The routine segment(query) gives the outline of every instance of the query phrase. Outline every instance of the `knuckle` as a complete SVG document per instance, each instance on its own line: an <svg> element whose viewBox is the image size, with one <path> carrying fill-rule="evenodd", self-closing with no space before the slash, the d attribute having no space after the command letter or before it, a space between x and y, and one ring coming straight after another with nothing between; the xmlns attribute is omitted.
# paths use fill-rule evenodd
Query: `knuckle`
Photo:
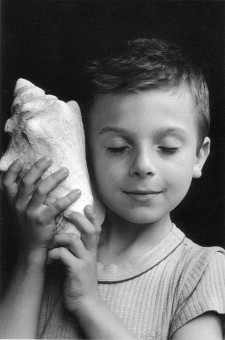
<svg viewBox="0 0 225 340"><path fill-rule="evenodd" d="M78 269L81 273L82 272L86 271L87 264L87 260L86 263L83 261L82 260L79 264Z"/></svg>
<svg viewBox="0 0 225 340"><path fill-rule="evenodd" d="M38 224L38 225L42 225L44 222L44 220L43 215L33 210L28 209L26 213L28 220L31 220Z"/></svg>
<svg viewBox="0 0 225 340"><path fill-rule="evenodd" d="M58 249L59 255L63 257L63 255L64 257L66 253L66 249L63 247L59 247Z"/></svg>
<svg viewBox="0 0 225 340"><path fill-rule="evenodd" d="M63 208L62 202L60 201L55 201L54 206L55 210L57 211L61 211Z"/></svg>
<svg viewBox="0 0 225 340"><path fill-rule="evenodd" d="M15 208L16 212L20 213L23 209L21 204L17 202L15 204Z"/></svg>
<svg viewBox="0 0 225 340"><path fill-rule="evenodd" d="M38 214L33 215L35 216L35 220L39 225L43 225L45 222L45 220L42 215Z"/></svg>
<svg viewBox="0 0 225 340"><path fill-rule="evenodd" d="M8 171L9 171L15 174L18 174L21 170L23 166L23 160L18 158L19 159L17 159L12 163L8 169Z"/></svg>
<svg viewBox="0 0 225 340"><path fill-rule="evenodd" d="M10 182L9 184L6 180L5 182L2 182L2 186L3 190L7 193L10 189L11 187Z"/></svg>
<svg viewBox="0 0 225 340"><path fill-rule="evenodd" d="M7 180L6 176L2 176L2 181L3 187L7 187L9 185L9 181Z"/></svg>
<svg viewBox="0 0 225 340"><path fill-rule="evenodd" d="M29 220L32 219L36 219L36 216L33 210L29 209L27 209L26 214L26 215Z"/></svg>
<svg viewBox="0 0 225 340"><path fill-rule="evenodd" d="M53 185L57 183L59 178L58 177L56 173L54 173L49 176L49 180L51 181Z"/></svg>
<svg viewBox="0 0 225 340"><path fill-rule="evenodd" d="M25 213L25 216L28 222L36 222L36 217L35 216L31 211L27 210Z"/></svg>
<svg viewBox="0 0 225 340"><path fill-rule="evenodd" d="M36 192L37 194L41 196L45 195L46 191L45 193L45 189L43 185L39 185L38 187L37 185Z"/></svg>
<svg viewBox="0 0 225 340"><path fill-rule="evenodd" d="M96 234L99 235L100 235L100 234L102 230L101 226L98 224L96 226Z"/></svg>
<svg viewBox="0 0 225 340"><path fill-rule="evenodd" d="M89 235L91 236L95 236L96 234L96 230L94 228L90 228L88 232Z"/></svg>
<svg viewBox="0 0 225 340"><path fill-rule="evenodd" d="M21 180L20 184L22 187L26 187L31 185L30 181L25 177L27 176L24 176Z"/></svg>
<svg viewBox="0 0 225 340"><path fill-rule="evenodd" d="M96 219L96 214L92 209L91 217L94 222Z"/></svg>
<svg viewBox="0 0 225 340"><path fill-rule="evenodd" d="M39 161L38 159L38 161L34 163L33 167L38 170L42 169L42 166L43 162L41 158Z"/></svg>
<svg viewBox="0 0 225 340"><path fill-rule="evenodd" d="M11 183L13 182L5 176L4 175L1 182L2 182L3 189L7 190L11 188L10 187L15 183Z"/></svg>

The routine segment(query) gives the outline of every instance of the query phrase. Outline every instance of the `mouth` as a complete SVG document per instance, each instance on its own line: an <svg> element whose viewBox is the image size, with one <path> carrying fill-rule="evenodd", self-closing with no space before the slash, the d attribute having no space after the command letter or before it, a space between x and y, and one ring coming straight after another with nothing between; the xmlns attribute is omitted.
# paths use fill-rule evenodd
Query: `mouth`
<svg viewBox="0 0 225 340"><path fill-rule="evenodd" d="M125 191L123 192L131 198L138 201L147 201L155 197L161 193L163 191L142 191L137 190L133 191Z"/></svg>

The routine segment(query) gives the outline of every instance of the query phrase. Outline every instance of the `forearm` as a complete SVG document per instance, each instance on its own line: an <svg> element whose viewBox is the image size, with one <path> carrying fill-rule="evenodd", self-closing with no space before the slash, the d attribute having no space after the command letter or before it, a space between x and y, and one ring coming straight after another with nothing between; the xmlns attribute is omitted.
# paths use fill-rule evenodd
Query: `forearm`
<svg viewBox="0 0 225 340"><path fill-rule="evenodd" d="M88 301L80 306L74 314L78 321L87 338L92 339L124 340L135 340L136 338L125 328L120 320L112 313L104 302L101 298L96 302Z"/></svg>
<svg viewBox="0 0 225 340"><path fill-rule="evenodd" d="M35 259L30 261L21 262L18 266L12 279L8 289L1 303L0 312L0 338L35 338L36 336L37 327L40 309L44 286L45 274L45 268L44 261L39 261Z"/></svg>

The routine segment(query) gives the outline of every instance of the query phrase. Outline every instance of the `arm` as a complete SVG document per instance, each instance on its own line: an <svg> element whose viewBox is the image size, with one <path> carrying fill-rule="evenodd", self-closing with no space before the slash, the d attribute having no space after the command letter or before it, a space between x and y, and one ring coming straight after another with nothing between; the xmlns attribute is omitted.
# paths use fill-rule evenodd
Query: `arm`
<svg viewBox="0 0 225 340"><path fill-rule="evenodd" d="M176 331L172 337L172 340L190 340L188 339L195 340L223 340L222 329L222 321L219 315L219 314L212 312L208 312L192 320L186 324Z"/></svg>
<svg viewBox="0 0 225 340"><path fill-rule="evenodd" d="M18 262L17 268L6 293L1 302L0 309L0 338L35 338L44 286L45 274L45 266L49 244L53 237L56 231L55 219L58 214L66 209L78 196L71 196L70 194L56 201L49 206L45 206L44 202L49 192L53 189L63 180L67 177L68 173L58 171L41 182L41 176L50 165L52 163L44 158L35 163L33 167L29 170L23 178L19 187L17 184L17 177L23 165L19 160L13 163L5 175L3 181L3 186L9 201L15 207L22 237L22 245L21 256ZM35 185L39 181L38 187Z"/></svg>
<svg viewBox="0 0 225 340"><path fill-rule="evenodd" d="M6 294L1 304L0 311L0 337L3 338L36 338L36 330L39 314L43 291L45 275L45 268L44 261L40 262L30 260L25 263L21 263L16 270L12 279Z"/></svg>
<svg viewBox="0 0 225 340"><path fill-rule="evenodd" d="M92 211L86 207L84 216L78 213L73 213L69 216L65 215L71 223L75 224L76 228L81 232L81 238L73 234L58 234L54 236L49 253L49 261L55 260L59 260L66 266L66 279L64 289L64 300L65 306L79 323L84 333L88 339L100 339L123 340L127 339L134 340L135 338L123 325L121 321L112 313L99 294L98 290L97 273L97 249L100 233L100 228L97 224L96 219Z"/></svg>
<svg viewBox="0 0 225 340"><path fill-rule="evenodd" d="M78 318L80 325L85 332L88 339L121 340L135 340L136 338L123 326L121 321L112 313L101 298L92 302L91 300L85 301L80 305L78 310L74 314L76 318Z"/></svg>

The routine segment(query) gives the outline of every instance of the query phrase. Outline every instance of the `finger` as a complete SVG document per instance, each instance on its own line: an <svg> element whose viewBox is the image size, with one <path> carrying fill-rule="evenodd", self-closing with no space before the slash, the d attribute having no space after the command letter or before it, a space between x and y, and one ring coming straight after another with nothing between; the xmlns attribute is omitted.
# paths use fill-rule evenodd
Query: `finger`
<svg viewBox="0 0 225 340"><path fill-rule="evenodd" d="M58 184L65 180L69 173L67 168L61 168L61 169L55 172L39 183L34 192L29 205L32 205L34 208L39 206L44 203L49 192L56 188Z"/></svg>
<svg viewBox="0 0 225 340"><path fill-rule="evenodd" d="M63 233L59 234L56 234L53 239L50 245L50 249L61 247L65 247L74 255L78 258L84 258L86 254L86 250L82 241L81 241L79 236L74 233Z"/></svg>
<svg viewBox="0 0 225 340"><path fill-rule="evenodd" d="M60 214L58 213L60 213L66 209L79 198L81 194L80 190L76 189L75 189L68 194L62 198L57 200L46 208L43 213L46 219L46 220L50 220L53 218L54 218ZM35 209L35 206L30 205L30 210Z"/></svg>
<svg viewBox="0 0 225 340"><path fill-rule="evenodd" d="M39 179L40 179L42 174L49 168L53 161L46 157L43 158L39 159L24 176L21 181L18 190L17 199L18 203L23 201L27 202L32 194L34 189L34 186Z"/></svg>
<svg viewBox="0 0 225 340"><path fill-rule="evenodd" d="M87 205L84 210L85 215L95 228L96 240L95 240L98 244L99 240L101 231L101 226L98 221L97 218L97 217L92 206L88 205Z"/></svg>
<svg viewBox="0 0 225 340"><path fill-rule="evenodd" d="M70 211L71 210L65 210L64 215L71 223L75 225L80 232L81 234L81 238L83 242L86 249L91 251L95 250L98 243L98 234L94 225L83 215L79 213Z"/></svg>
<svg viewBox="0 0 225 340"><path fill-rule="evenodd" d="M21 159L18 159L12 163L9 167L6 173L2 175L2 184L3 188L5 191L9 201L9 203L13 203L14 200L18 191L18 187L17 180L18 176L21 171L23 167L23 163Z"/></svg>
<svg viewBox="0 0 225 340"><path fill-rule="evenodd" d="M97 217L92 206L88 205L87 205L84 210L85 215L88 219L95 227L96 231L100 233L101 231L101 226L98 222Z"/></svg>
<svg viewBox="0 0 225 340"><path fill-rule="evenodd" d="M72 254L69 250L64 247L58 247L60 248L55 248L51 250L48 252L48 256L47 263L50 264L51 262L56 260L62 262L67 268L71 269L79 265L79 260L74 256Z"/></svg>

